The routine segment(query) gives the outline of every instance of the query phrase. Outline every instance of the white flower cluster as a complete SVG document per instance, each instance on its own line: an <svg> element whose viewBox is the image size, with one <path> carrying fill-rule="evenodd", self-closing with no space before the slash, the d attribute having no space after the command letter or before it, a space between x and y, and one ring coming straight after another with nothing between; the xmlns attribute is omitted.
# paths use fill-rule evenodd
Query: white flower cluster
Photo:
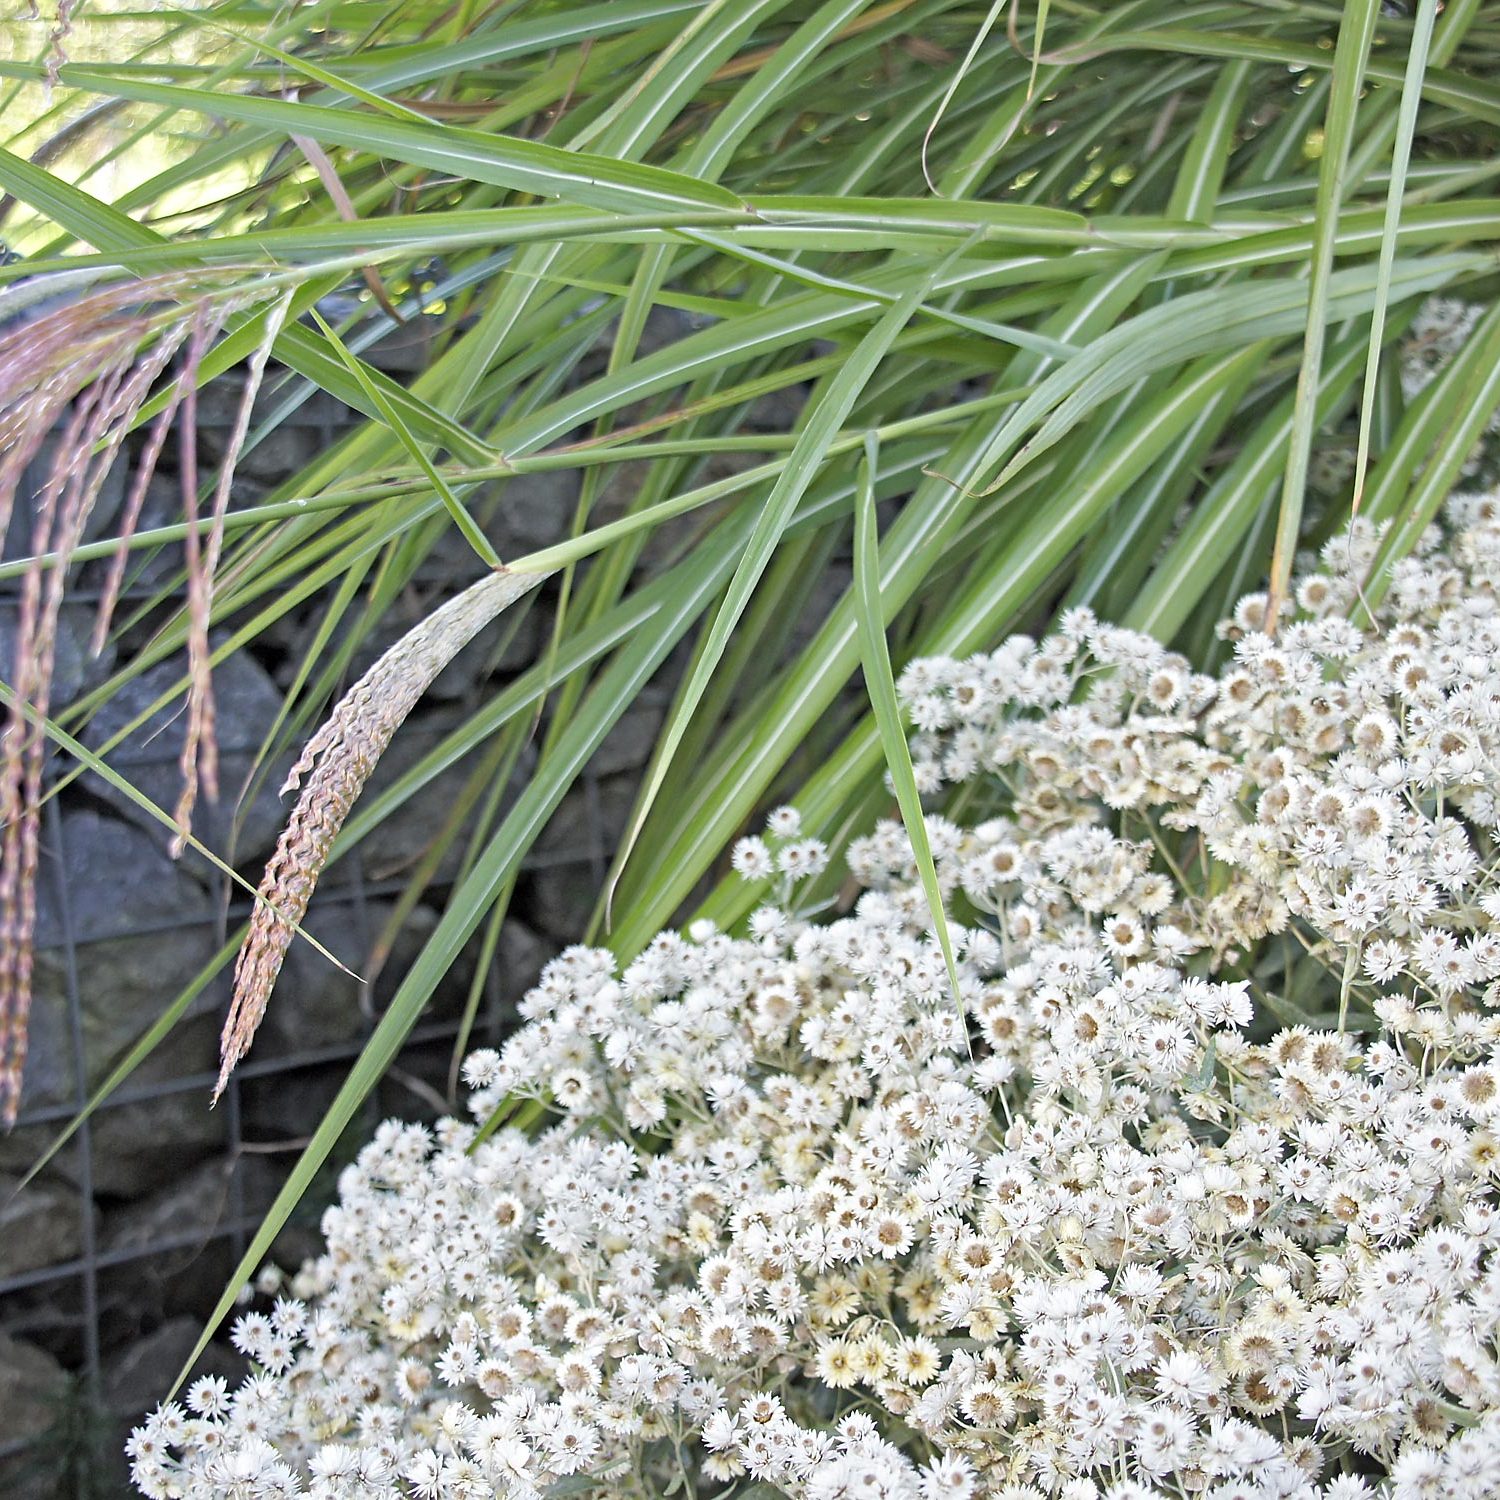
<svg viewBox="0 0 1500 1500"><path fill-rule="evenodd" d="M1500 886L1494 871L1500 780L1500 500L1467 496L1402 568L1371 632L1345 620L1377 538L1360 528L1299 583L1300 616L1273 641L1257 630L1265 600L1248 598L1225 628L1234 662L1210 679L1148 639L1074 612L1041 644L1018 637L985 657L916 662L902 678L923 789L955 791L929 832L958 952L959 1015L904 831L884 823L848 851L858 895L832 920L808 921L798 898L828 859L787 808L735 853L736 868L775 891L738 938L704 923L661 936L621 971L609 953L576 947L549 965L506 1046L468 1059L471 1121L385 1125L342 1178L323 1252L235 1331L255 1371L237 1390L203 1380L136 1430L129 1449L144 1494L263 1500L788 1494L801 1500L1427 1500L1484 1500L1500 1492Z"/></svg>

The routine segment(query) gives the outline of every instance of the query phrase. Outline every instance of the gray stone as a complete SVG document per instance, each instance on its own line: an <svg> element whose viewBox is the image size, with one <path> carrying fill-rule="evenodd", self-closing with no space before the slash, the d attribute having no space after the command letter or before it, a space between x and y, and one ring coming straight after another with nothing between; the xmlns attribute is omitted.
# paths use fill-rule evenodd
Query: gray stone
<svg viewBox="0 0 1500 1500"><path fill-rule="evenodd" d="M356 418L337 400L316 390L253 446L244 447L236 458L233 504L244 504L247 497L239 493L248 481L260 485L279 485L322 456L353 424ZM215 480L234 431L246 381L243 372L238 370L213 382L199 392L197 425L200 474L204 480ZM257 396L249 429L252 435L281 405L286 395L269 377Z"/></svg>
<svg viewBox="0 0 1500 1500"><path fill-rule="evenodd" d="M346 1061L295 1069L269 1078L247 1079L241 1086L242 1129L246 1140L275 1154L271 1157L288 1166L296 1160L297 1149L329 1109L351 1065Z"/></svg>
<svg viewBox="0 0 1500 1500"><path fill-rule="evenodd" d="M193 834L213 851L235 863L257 862L272 848L284 822L285 810L276 793L291 759L281 758L259 780L253 796L241 799L261 741L273 725L283 700L269 675L242 650L220 663L212 672L219 760L220 797L216 806L200 796L193 815ZM178 762L186 731L183 697L179 695L132 730L108 756L109 763L158 806L170 813L176 806L182 779ZM122 685L97 712L82 735L85 744L96 751L179 682L186 671L182 657L154 665ZM112 786L90 774L83 783L128 819L160 836L163 827ZM206 876L212 868L189 850L183 864Z"/></svg>
<svg viewBox="0 0 1500 1500"><path fill-rule="evenodd" d="M504 482L492 527L494 541L502 559L506 560L554 544L567 536L572 525L579 496L579 476L576 470L551 470L518 475Z"/></svg>
<svg viewBox="0 0 1500 1500"><path fill-rule="evenodd" d="M107 643L99 658L90 655L89 643L94 621L94 608L68 604L64 602L58 617L49 696L49 708L54 711L72 702L81 692L103 680L114 658L114 648ZM10 685L17 681L16 648L19 635L18 602L13 599L0 600L0 678Z"/></svg>
<svg viewBox="0 0 1500 1500"><path fill-rule="evenodd" d="M128 1461L124 1452L131 1430L166 1397L196 1345L203 1326L196 1317L174 1317L131 1341L104 1364L101 1386L102 1403L110 1420L94 1464L98 1480L112 1479L115 1487L110 1493L134 1494L128 1487ZM219 1375L233 1387L248 1373L245 1362L220 1336L194 1363L183 1388L204 1375Z"/></svg>
<svg viewBox="0 0 1500 1500"><path fill-rule="evenodd" d="M105 1103L90 1121L90 1160L94 1191L102 1197L125 1198L150 1191L177 1176L182 1169L223 1145L228 1123L225 1112L210 1109L210 1083L217 1066L218 1017L206 1014L182 1021L121 1087L122 1094L146 1090L153 1084L200 1076L203 1084L124 1104ZM70 1055L65 1015L59 1023L55 1007L41 1002L33 1010L23 1109L72 1100L71 1092L62 1099L40 1099L32 1081L36 1073L54 1074L47 1055L54 1051L66 1069ZM43 1125L21 1126L0 1138L0 1171L24 1174L53 1142L66 1122L59 1120ZM78 1147L72 1143L60 1151L51 1169L61 1179L78 1181ZM108 1069L101 1065L93 1082L100 1082Z"/></svg>
<svg viewBox="0 0 1500 1500"><path fill-rule="evenodd" d="M626 827L638 787L637 775L626 774L576 786L564 799L532 852L527 884L528 898L521 910L531 924L554 941L565 944L580 941L597 905L607 864Z"/></svg>
<svg viewBox="0 0 1500 1500"><path fill-rule="evenodd" d="M591 860L609 860L626 828L639 786L638 775L630 773L582 778L565 795L536 842L530 858L538 870L561 863L585 868ZM605 755L605 747L601 746L599 756Z"/></svg>
<svg viewBox="0 0 1500 1500"><path fill-rule="evenodd" d="M494 962L498 977L501 995L511 1004L520 999L535 983L546 963L556 952L555 945L547 941L516 917L508 915L499 933Z"/></svg>
<svg viewBox="0 0 1500 1500"><path fill-rule="evenodd" d="M71 934L83 1028L83 1042L89 1086L96 1083L199 970L214 950L215 905L211 897L174 862L148 833L86 807L77 807L62 816L61 848L44 843L37 926L36 1004L67 1014L70 960L65 944ZM48 1101L69 1096L75 1083L68 1047L61 1054L58 1079L38 1084Z"/></svg>
<svg viewBox="0 0 1500 1500"><path fill-rule="evenodd" d="M197 1344L203 1325L194 1317L173 1317L148 1333L132 1340L108 1362L102 1376L102 1392L106 1406L113 1415L129 1423L155 1408L167 1395ZM208 1375L219 1375L234 1385L246 1374L245 1361L223 1342L213 1341L193 1365L189 1381Z"/></svg>
<svg viewBox="0 0 1500 1500"><path fill-rule="evenodd" d="M82 1247L82 1218L79 1193L54 1177L42 1176L19 1191L21 1181L15 1176L0 1176L0 1281L42 1267L65 1263L78 1257Z"/></svg>
<svg viewBox="0 0 1500 1500"><path fill-rule="evenodd" d="M834 558L824 565L803 609L799 613L786 647L786 653L789 657L803 650L815 636L828 616L852 588L853 577L852 564L846 560Z"/></svg>
<svg viewBox="0 0 1500 1500"><path fill-rule="evenodd" d="M763 395L752 403L744 425L747 430L780 433L794 431L799 421L810 392L810 386L804 383L797 383Z"/></svg>
<svg viewBox="0 0 1500 1500"><path fill-rule="evenodd" d="M406 324L392 329L362 351L362 358L377 369L389 374L407 376L424 372L430 367L432 360L430 347L433 333L441 326L437 318L409 317Z"/></svg>
<svg viewBox="0 0 1500 1500"><path fill-rule="evenodd" d="M436 913L419 903L404 919L383 962L372 962L372 951L397 907L393 899L366 900L362 923L352 902L320 903L315 899L304 929L353 973L346 972L308 942L294 939L254 1044L252 1058L261 1060L354 1041L364 1035L437 922ZM317 1116L296 1123L299 1130L316 1128Z"/></svg>
<svg viewBox="0 0 1500 1500"><path fill-rule="evenodd" d="M641 772L650 758L665 713L661 705L637 700L624 713L608 734L589 764L589 770L595 777L607 777L623 772Z"/></svg>
<svg viewBox="0 0 1500 1500"><path fill-rule="evenodd" d="M150 834L89 808L76 806L63 815L61 848L44 841L39 892L36 959L23 1110L78 1102L74 1041L69 994L76 979L85 1088L92 1091L209 960L216 949L215 906L209 894L168 858ZM157 1100L103 1108L91 1124L95 1191L106 1194L128 1193L159 1182L221 1140L225 1123L208 1112L206 1091L191 1090ZM123 1086L127 1092L152 1082L209 1072L216 1066L219 995L211 988ZM0 1139L0 1171L25 1172L61 1127L51 1124L19 1129ZM77 1155L71 1147L59 1157L56 1171L72 1180ZM71 958L63 941L70 931L76 943Z"/></svg>
<svg viewBox="0 0 1500 1500"><path fill-rule="evenodd" d="M183 518L181 482L175 470L159 468L149 480L134 530L138 534L181 522ZM124 588L132 590L165 585L177 575L182 565L181 542L170 542L153 549L139 548L130 551L124 576ZM113 560L98 560L88 565L95 581L102 585Z"/></svg>
<svg viewBox="0 0 1500 1500"><path fill-rule="evenodd" d="M704 314L658 306L652 308L634 346L632 358L638 360L658 352L694 333L711 326L715 320ZM609 329L584 356L578 365L578 380L587 380L603 374L607 367L619 325L613 323Z"/></svg>
<svg viewBox="0 0 1500 1500"><path fill-rule="evenodd" d="M216 1156L175 1174L173 1180L154 1192L104 1212L100 1246L105 1252L143 1251L167 1238L210 1230L227 1215L230 1199L230 1160Z"/></svg>
<svg viewBox="0 0 1500 1500"><path fill-rule="evenodd" d="M101 1281L101 1301L123 1322L134 1328L171 1314L203 1315L215 1304L233 1267L227 1239L215 1235L240 1212L253 1221L263 1214L295 1156L277 1160L249 1152L237 1160L221 1155L179 1170L172 1179L150 1193L105 1209L101 1216L100 1248L119 1259Z"/></svg>
<svg viewBox="0 0 1500 1500"><path fill-rule="evenodd" d="M600 884L587 869L569 864L537 870L530 879L524 909L528 920L560 945L580 941L591 920L601 893Z"/></svg>
<svg viewBox="0 0 1500 1500"><path fill-rule="evenodd" d="M187 928L212 922L216 911L214 900L165 852L169 832L156 823L148 831L85 805L76 805L63 812L60 850L44 836L39 879L36 939L39 949L61 946L69 930L78 944L94 944L106 939L138 936L166 926Z"/></svg>
<svg viewBox="0 0 1500 1500"><path fill-rule="evenodd" d="M304 940L293 939L249 1056L257 1062L354 1040L367 1026L368 1003L359 982ZM363 973L369 936L356 930L346 906L328 912L316 904L303 928L357 974Z"/></svg>
<svg viewBox="0 0 1500 1500"><path fill-rule="evenodd" d="M0 1333L0 1411L5 1417L0 1442L18 1445L40 1443L65 1422L70 1396L70 1384L62 1367L52 1356L36 1346ZM48 1489L41 1488L49 1454L23 1451L0 1460L0 1482L5 1494L19 1497L47 1495Z"/></svg>
<svg viewBox="0 0 1500 1500"><path fill-rule="evenodd" d="M38 451L23 472L4 539L3 558L9 562L33 555L35 538L34 525L37 507L51 467L57 457L62 433L55 427L44 439ZM128 481L128 459L121 457L112 465L97 493L83 531L83 541L88 542L110 535L123 502Z"/></svg>
<svg viewBox="0 0 1500 1500"><path fill-rule="evenodd" d="M424 856L453 813L455 803L477 767L475 755L471 752L436 774L369 832L360 845L365 877L378 883L409 872ZM410 719L394 737L361 796L365 807L431 752L444 737L471 716L455 707L433 705ZM470 823L467 818L458 838L452 842L434 877L440 881L450 878L461 860ZM535 756L529 745L522 752L511 786L502 799L499 815L503 816L531 770Z"/></svg>

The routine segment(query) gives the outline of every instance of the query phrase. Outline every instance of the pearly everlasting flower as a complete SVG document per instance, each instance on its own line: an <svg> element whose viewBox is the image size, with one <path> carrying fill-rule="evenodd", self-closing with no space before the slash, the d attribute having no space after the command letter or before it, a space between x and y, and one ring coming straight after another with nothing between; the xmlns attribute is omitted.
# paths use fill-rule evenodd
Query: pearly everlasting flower
<svg viewBox="0 0 1500 1500"><path fill-rule="evenodd" d="M1148 638L1071 610L1047 640L1019 637L965 661L914 661L900 677L957 957L962 1026L903 827L880 821L845 851L853 896L822 912L830 852L784 807L732 854L764 899L740 935L703 921L660 935L623 967L610 952L575 946L548 964L507 1041L466 1060L467 1115L427 1127L386 1121L340 1178L320 1255L291 1276L268 1275L232 1334L252 1373L238 1388L200 1380L131 1435L132 1474L144 1495L532 1499L551 1493L741 1493L761 1484L800 1500L1168 1500L1396 1500L1500 1493L1500 495L1460 494L1399 573L1371 631L1346 621L1379 535L1361 523L1297 580L1301 614L1272 642L1254 596L1222 628L1233 658L1210 678ZM506 1098L533 1099L534 1125L479 1131Z"/></svg>

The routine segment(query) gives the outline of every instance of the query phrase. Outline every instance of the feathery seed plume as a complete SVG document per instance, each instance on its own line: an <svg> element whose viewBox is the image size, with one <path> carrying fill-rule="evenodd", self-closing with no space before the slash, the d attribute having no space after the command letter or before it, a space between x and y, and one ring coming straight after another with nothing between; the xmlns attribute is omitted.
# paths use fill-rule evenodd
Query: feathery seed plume
<svg viewBox="0 0 1500 1500"><path fill-rule="evenodd" d="M297 925L302 919L334 842L353 805L395 733L439 672L481 628L547 577L546 573L516 573L503 569L486 576L433 612L393 645L346 694L306 746L281 789L283 794L306 782L262 878L250 926L236 962L234 995L221 1037L221 1069L214 1093L215 1101L253 1040Z"/></svg>
<svg viewBox="0 0 1500 1500"><path fill-rule="evenodd" d="M23 478L32 462L46 451L46 476L30 502L32 563L22 581L9 705L0 739L0 1124L12 1125L19 1111L29 1023L40 807L57 630L70 559L81 541L92 510L142 406L194 327L206 328L199 354L228 317L268 295L256 283L205 287L197 272L122 282L82 296L0 333L0 537L6 532ZM154 428L137 471L120 546L126 547L181 390L197 381L195 359L176 381L176 393ZM0 296L0 317L36 302L36 289L23 285ZM104 637L116 576L96 632L96 652Z"/></svg>

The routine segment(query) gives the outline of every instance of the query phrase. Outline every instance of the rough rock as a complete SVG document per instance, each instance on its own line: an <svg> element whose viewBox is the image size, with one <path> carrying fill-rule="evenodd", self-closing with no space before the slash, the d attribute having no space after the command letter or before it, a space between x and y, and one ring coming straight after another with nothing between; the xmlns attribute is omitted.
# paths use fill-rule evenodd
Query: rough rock
<svg viewBox="0 0 1500 1500"><path fill-rule="evenodd" d="M527 473L492 482L467 500L471 512L504 563L564 540L573 525L580 491L578 470L552 470ZM423 561L417 577L430 586L435 582L454 588L481 575L483 566L466 538L451 522L440 531ZM604 519L613 513L608 499L602 499L593 519Z"/></svg>
<svg viewBox="0 0 1500 1500"><path fill-rule="evenodd" d="M800 382L757 397L750 407L745 424L746 430L781 433L795 430L812 389L809 384Z"/></svg>
<svg viewBox="0 0 1500 1500"><path fill-rule="evenodd" d="M101 1446L100 1465L124 1493L128 1467L124 1447L132 1428L167 1396L197 1343L203 1324L195 1317L176 1317L129 1341L105 1363L101 1381L103 1403L112 1420L110 1435ZM225 1343L216 1339L193 1364L188 1382L206 1375L219 1375L233 1386L246 1374L245 1362Z"/></svg>
<svg viewBox="0 0 1500 1500"><path fill-rule="evenodd" d="M392 899L366 899L362 912L352 900L315 901L304 929L353 973L344 972L308 942L293 940L250 1056L259 1061L354 1041L366 1033L437 922L436 913L419 903L403 921L390 951L370 986L372 949L396 905ZM297 1121L298 1128L312 1130L318 1120Z"/></svg>
<svg viewBox="0 0 1500 1500"><path fill-rule="evenodd" d="M426 853L452 813L456 799L476 769L477 760L471 753L439 772L364 837L359 848L366 878L378 884L410 871ZM368 808L377 797L424 758L444 737L470 716L464 709L434 706L412 717L395 736L363 792L360 807ZM530 774L535 752L527 746L520 756L512 783L499 808L502 817ZM461 832L440 863L436 877L440 881L451 877L462 857L467 838Z"/></svg>
<svg viewBox="0 0 1500 1500"><path fill-rule="evenodd" d="M155 823L148 831L84 804L70 807L62 815L60 847L49 839L52 829L44 823L39 883L36 940L39 949L59 947L69 932L79 945L151 933L163 928L190 929L213 921L216 908L212 898L165 852L169 832Z"/></svg>
<svg viewBox="0 0 1500 1500"><path fill-rule="evenodd" d="M52 678L49 693L49 708L54 711L70 703L84 691L103 680L114 658L113 647L107 644L99 659L90 655L89 642L94 620L94 607L64 604L58 618ZM0 601L0 679L11 685L17 681L15 650L19 634L18 601L8 598Z"/></svg>
<svg viewBox="0 0 1500 1500"><path fill-rule="evenodd" d="M213 668L213 685L220 767L220 800L216 806L200 796L193 816L193 834L215 852L237 864L257 862L270 850L279 834L286 812L276 793L291 759L278 760L260 780L254 795L242 802L240 797L261 742L282 707L282 697L269 675L242 650ZM109 755L107 761L161 808L171 813L177 803L182 780L178 762L187 728L181 694L133 729ZM89 748L97 750L182 679L186 667L181 656L157 664L125 683L95 715L81 737ZM133 822L160 835L163 827L103 779L88 775L83 784ZM212 868L190 850L183 857L184 866L208 877Z"/></svg>
<svg viewBox="0 0 1500 1500"><path fill-rule="evenodd" d="M217 948L214 901L146 832L89 807L73 807L62 816L60 847L44 825L30 1037L22 1112L80 1102L69 995L76 984L85 1090L91 1091L200 971ZM153 1186L222 1140L225 1124L208 1112L206 1093L192 1090L123 1106L106 1105L91 1127L95 1191L123 1195ZM126 1092L150 1082L208 1072L216 1062L219 995L211 988L125 1085ZM25 1172L62 1126L56 1121L18 1129L0 1140L0 1171ZM76 1148L62 1152L54 1170L65 1179L76 1180ZM70 931L76 944L70 953L64 941Z"/></svg>
<svg viewBox="0 0 1500 1500"><path fill-rule="evenodd" d="M247 480L269 485L281 483L321 456L352 427L355 417L340 401L320 391L314 391L259 442L241 451L234 469L237 490ZM214 474L225 455L243 396L244 376L237 372L215 380L200 391L197 429L200 466L207 476ZM250 429L252 433L280 407L287 393L268 380L257 395ZM244 497L236 493L236 503L244 503Z"/></svg>
<svg viewBox="0 0 1500 1500"><path fill-rule="evenodd" d="M711 326L715 320L706 314L658 306L652 308L635 346L635 359L644 358L680 341L695 332ZM612 323L607 334L599 339L579 363L578 379L585 380L602 374L607 367L618 326Z"/></svg>
<svg viewBox="0 0 1500 1500"><path fill-rule="evenodd" d="M518 905L524 919L559 944L578 941L593 913L611 857L628 822L638 787L638 777L634 773L581 782L564 798L529 856L526 899Z"/></svg>
<svg viewBox="0 0 1500 1500"><path fill-rule="evenodd" d="M559 864L583 865L592 859L608 862L628 822L639 784L639 777L632 773L581 778L562 799L534 846L528 866L537 870ZM603 871L593 871L596 878Z"/></svg>
<svg viewBox="0 0 1500 1500"><path fill-rule="evenodd" d="M156 1097L118 1105L106 1101L91 1121L90 1153L94 1191L102 1196L124 1198L151 1191L224 1143L228 1122L224 1112L210 1110L209 1086L217 1059L218 1018L207 1013L183 1021L121 1088L121 1094L150 1088L150 1084L201 1076L202 1086L173 1090ZM59 1119L40 1125L22 1125L0 1139L0 1170L23 1174L52 1143L66 1122ZM30 1088L32 1061L66 1045L66 1020L54 1025L52 1007L43 1005L34 1011L23 1112L38 1102ZM58 1154L53 1169L60 1178L76 1182L79 1173L77 1145L71 1144Z"/></svg>
<svg viewBox="0 0 1500 1500"><path fill-rule="evenodd" d="M110 1410L123 1418L135 1417L154 1408L174 1385L188 1357L192 1354L202 1330L201 1322L191 1317L175 1317L140 1337L133 1339L107 1363L102 1382L104 1397ZM230 1348L218 1341L212 1343L193 1365L190 1380L213 1374L234 1382L245 1375L245 1361Z"/></svg>
<svg viewBox="0 0 1500 1500"><path fill-rule="evenodd" d="M424 372L431 364L430 346L433 333L442 326L439 319L427 317L409 317L406 325L393 328L374 343L362 349L362 358L379 370L394 375L410 375Z"/></svg>
<svg viewBox="0 0 1500 1500"><path fill-rule="evenodd" d="M606 737L587 767L595 777L608 777L623 772L639 773L649 760L662 724L664 710L660 704L637 699L624 713Z"/></svg>
<svg viewBox="0 0 1500 1500"><path fill-rule="evenodd" d="M368 1006L361 984L306 942L294 937L251 1050L250 1061L259 1062L353 1040L366 1027ZM316 902L303 928L356 973L362 973L371 936L355 923L348 905Z"/></svg>
<svg viewBox="0 0 1500 1500"><path fill-rule="evenodd" d="M508 1010L534 985L544 966L555 954L556 948L516 917L508 916L499 934L494 962L499 979L499 989ZM514 1025L514 1017L512 1013L509 1018Z"/></svg>
<svg viewBox="0 0 1500 1500"><path fill-rule="evenodd" d="M178 1171L170 1181L149 1194L106 1208L101 1216L100 1249L113 1256L124 1257L101 1278L100 1296L108 1317L134 1330L171 1315L204 1316L216 1302L232 1269L229 1240L215 1234L240 1214L255 1221L265 1211L294 1159L247 1153L235 1160L223 1154Z"/></svg>
<svg viewBox="0 0 1500 1500"><path fill-rule="evenodd" d="M179 523L183 520L181 481L175 470L163 463L148 482L135 527L136 534ZM124 578L126 592L164 586L179 573L182 565L181 543L175 542L152 549L131 549ZM111 565L110 559L98 559L85 565L86 575L95 586L102 586Z"/></svg>
<svg viewBox="0 0 1500 1500"><path fill-rule="evenodd" d="M50 1433L61 1427L67 1414L70 1388L62 1366L46 1352L29 1343L0 1333L0 1413L5 1414L0 1446L38 1444L0 1459L0 1487L5 1494L19 1497L47 1495L47 1475L56 1473L56 1457L46 1449Z"/></svg>
<svg viewBox="0 0 1500 1500"><path fill-rule="evenodd" d="M210 1230L229 1213L231 1164L226 1157L214 1157L176 1174L170 1183L150 1194L105 1211L101 1232L101 1248L108 1252L140 1251L170 1236Z"/></svg>
<svg viewBox="0 0 1500 1500"><path fill-rule="evenodd" d="M61 432L55 428L43 441L41 447L23 472L4 539L3 558L8 562L33 555L35 538L33 528L37 504L61 439ZM83 540L87 542L110 535L124 498L128 479L128 462L118 459L105 477L84 528Z"/></svg>
<svg viewBox="0 0 1500 1500"><path fill-rule="evenodd" d="M557 543L569 533L579 496L579 477L577 471L553 470L518 475L504 482L491 531L502 561Z"/></svg>
<svg viewBox="0 0 1500 1500"><path fill-rule="evenodd" d="M309 1067L299 1067L273 1076L245 1079L241 1086L242 1131L246 1140L275 1154L270 1157L288 1165L296 1159L296 1147L310 1134L332 1103L351 1066L348 1059ZM365 1119L365 1126L373 1126L373 1119Z"/></svg>
<svg viewBox="0 0 1500 1500"><path fill-rule="evenodd" d="M43 1267L65 1263L79 1256L82 1246L82 1216L78 1191L54 1177L44 1175L19 1192L20 1178L0 1174L0 1281Z"/></svg>

